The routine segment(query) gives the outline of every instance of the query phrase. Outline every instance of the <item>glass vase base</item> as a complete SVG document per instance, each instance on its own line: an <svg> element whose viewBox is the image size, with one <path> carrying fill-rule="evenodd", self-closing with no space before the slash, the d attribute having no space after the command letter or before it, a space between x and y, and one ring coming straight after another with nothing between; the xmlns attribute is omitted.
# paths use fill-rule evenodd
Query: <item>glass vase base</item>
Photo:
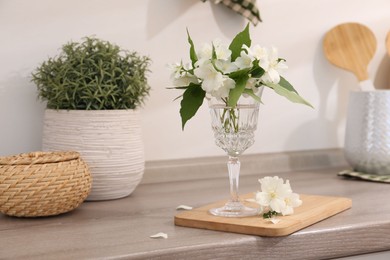
<svg viewBox="0 0 390 260"><path fill-rule="evenodd" d="M213 208L209 210L209 213L216 216L229 217L245 217L254 216L259 214L259 209L255 208L248 207L243 204L240 202L227 202L223 207L217 208Z"/></svg>

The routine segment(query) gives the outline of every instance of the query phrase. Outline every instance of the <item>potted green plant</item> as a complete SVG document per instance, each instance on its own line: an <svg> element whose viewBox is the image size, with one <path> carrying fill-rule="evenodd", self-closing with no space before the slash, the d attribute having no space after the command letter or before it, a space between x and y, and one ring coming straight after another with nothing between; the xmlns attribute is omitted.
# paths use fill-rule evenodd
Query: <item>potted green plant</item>
<svg viewBox="0 0 390 260"><path fill-rule="evenodd" d="M92 190L87 200L103 200L120 198L130 195L141 180L144 170L144 154L140 122L140 113L138 109L143 103L150 90L146 76L149 71L150 59L135 52L126 51L114 44L92 37L86 37L80 42L70 42L62 46L62 50L58 56L46 60L32 73L33 81L37 85L39 99L48 103L45 111L42 146L44 150L72 150L79 151L90 167L93 179Z"/></svg>

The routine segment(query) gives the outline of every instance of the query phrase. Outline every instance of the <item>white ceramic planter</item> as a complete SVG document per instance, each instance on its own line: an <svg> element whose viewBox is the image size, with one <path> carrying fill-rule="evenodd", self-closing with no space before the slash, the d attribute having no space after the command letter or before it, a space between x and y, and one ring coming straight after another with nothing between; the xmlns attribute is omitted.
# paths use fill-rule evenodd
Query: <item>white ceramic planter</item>
<svg viewBox="0 0 390 260"><path fill-rule="evenodd" d="M91 193L86 200L104 200L115 199L125 197L131 194L142 179L145 164L143 143L141 134L140 117L139 111L135 110L56 110L46 109L44 118L43 141L43 150L49 151L62 150L71 150L78 151L89 166L91 171L93 181Z"/></svg>

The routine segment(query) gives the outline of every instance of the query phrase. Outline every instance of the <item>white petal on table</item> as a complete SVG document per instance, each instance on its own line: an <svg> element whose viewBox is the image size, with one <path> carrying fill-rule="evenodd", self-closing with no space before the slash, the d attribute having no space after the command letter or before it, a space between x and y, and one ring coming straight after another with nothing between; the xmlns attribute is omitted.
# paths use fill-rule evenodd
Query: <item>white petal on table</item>
<svg viewBox="0 0 390 260"><path fill-rule="evenodd" d="M274 224L276 224L280 222L281 220L277 218L270 218L269 221L270 221Z"/></svg>
<svg viewBox="0 0 390 260"><path fill-rule="evenodd" d="M185 205L180 205L175 208L178 210L192 210L193 208L193 207Z"/></svg>
<svg viewBox="0 0 390 260"><path fill-rule="evenodd" d="M160 232L156 234L150 236L150 238L162 238L167 239L168 237L168 235L166 233Z"/></svg>

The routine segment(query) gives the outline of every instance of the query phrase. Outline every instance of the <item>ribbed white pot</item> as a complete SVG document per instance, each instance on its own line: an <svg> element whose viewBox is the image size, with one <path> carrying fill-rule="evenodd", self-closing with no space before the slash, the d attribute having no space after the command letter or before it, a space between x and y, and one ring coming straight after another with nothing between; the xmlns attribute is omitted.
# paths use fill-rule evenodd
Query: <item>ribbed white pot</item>
<svg viewBox="0 0 390 260"><path fill-rule="evenodd" d="M93 181L91 193L86 200L107 200L125 197L131 194L142 179L145 164L143 143L141 134L140 115L139 111L135 110L57 110L46 109L44 118L43 141L43 150L49 151L62 150L69 150L78 151L89 166L91 171Z"/></svg>

